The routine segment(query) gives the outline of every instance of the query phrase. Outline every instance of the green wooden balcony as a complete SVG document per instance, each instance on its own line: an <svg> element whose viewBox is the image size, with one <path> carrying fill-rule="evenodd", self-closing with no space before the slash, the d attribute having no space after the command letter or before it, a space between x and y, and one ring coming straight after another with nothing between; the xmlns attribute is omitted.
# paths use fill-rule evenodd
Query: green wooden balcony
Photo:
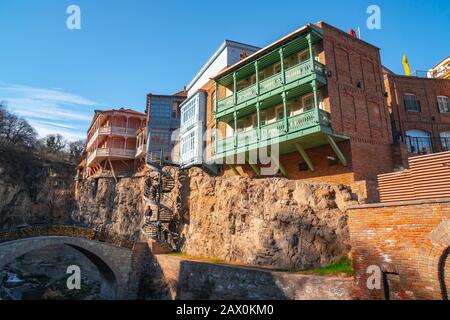
<svg viewBox="0 0 450 320"><path fill-rule="evenodd" d="M262 100L270 97L273 95L281 93L284 90L288 90L297 87L314 80L318 80L324 84L326 83L324 72L324 65L317 61L308 60L284 70L284 78L282 72L271 76L237 92L236 97L236 106L234 103L234 94L218 101L216 117L220 117L231 112L234 112L235 106L237 111L238 110L252 103L256 103L257 99ZM259 86L259 95L258 92L258 84Z"/></svg>
<svg viewBox="0 0 450 320"><path fill-rule="evenodd" d="M267 146L277 141L284 144L295 141L298 139L310 137L314 141L313 134L320 133L331 134L330 117L329 113L320 109L312 109L297 115L287 118L287 127L284 119L265 125L261 126L259 131L256 127L248 131L238 133L237 136L232 136L217 140L217 149L215 153L215 158L218 159L244 152L254 149Z"/></svg>

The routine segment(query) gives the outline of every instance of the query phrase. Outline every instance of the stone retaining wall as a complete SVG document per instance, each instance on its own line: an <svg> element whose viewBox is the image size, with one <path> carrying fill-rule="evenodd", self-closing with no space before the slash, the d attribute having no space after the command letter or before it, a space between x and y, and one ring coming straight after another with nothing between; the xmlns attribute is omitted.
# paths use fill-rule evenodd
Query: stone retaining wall
<svg viewBox="0 0 450 320"><path fill-rule="evenodd" d="M284 272L277 272L263 269L221 264L215 264L188 260L168 255L156 255L156 259L164 277L165 281L168 285L173 299L188 300L206 299L223 300L227 299L238 300L261 299L272 300L284 300L288 299L303 300L350 300L353 282L352 278L325 277L310 275L293 274Z"/></svg>

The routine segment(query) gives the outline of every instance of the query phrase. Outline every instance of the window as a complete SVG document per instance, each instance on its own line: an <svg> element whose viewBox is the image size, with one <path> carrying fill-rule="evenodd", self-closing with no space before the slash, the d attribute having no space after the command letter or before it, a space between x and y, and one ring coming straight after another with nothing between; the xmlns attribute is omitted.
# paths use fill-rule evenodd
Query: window
<svg viewBox="0 0 450 320"><path fill-rule="evenodd" d="M298 53L298 59L299 63L309 60L310 56L309 53L309 49L306 49Z"/></svg>
<svg viewBox="0 0 450 320"><path fill-rule="evenodd" d="M237 91L238 91L242 90L245 86L245 80L241 80L236 83L236 87Z"/></svg>
<svg viewBox="0 0 450 320"><path fill-rule="evenodd" d="M267 120L266 113L264 112L260 112L260 125L263 126L266 124L267 124ZM252 116L252 124L253 128L257 128L257 115L255 114L253 115Z"/></svg>
<svg viewBox="0 0 450 320"><path fill-rule="evenodd" d="M284 59L284 61L286 68L292 67L293 66L297 64L298 64L298 55L296 54L292 54L292 55Z"/></svg>
<svg viewBox="0 0 450 320"><path fill-rule="evenodd" d="M309 110L313 109L314 107L314 99L313 94L309 94L302 97L302 102L303 112Z"/></svg>
<svg viewBox="0 0 450 320"><path fill-rule="evenodd" d="M440 134L440 138L442 147L442 151L450 151L450 131L446 131L448 132L441 132Z"/></svg>
<svg viewBox="0 0 450 320"><path fill-rule="evenodd" d="M276 74L281 72L281 64L279 63L277 63L273 65L273 73Z"/></svg>
<svg viewBox="0 0 450 320"><path fill-rule="evenodd" d="M266 75L266 73L264 69L263 71L259 71L259 81L261 81L265 79Z"/></svg>
<svg viewBox="0 0 450 320"><path fill-rule="evenodd" d="M404 102L406 111L411 112L419 112L421 111L419 99L418 101L415 94L404 94L403 99L404 97Z"/></svg>
<svg viewBox="0 0 450 320"><path fill-rule="evenodd" d="M450 113L450 104L449 100L447 96L438 96L437 99L439 112L442 113Z"/></svg>
<svg viewBox="0 0 450 320"><path fill-rule="evenodd" d="M288 103L289 116L293 116L298 114L302 112L302 110L301 101L300 101L297 99L292 99L294 100L289 100Z"/></svg>
<svg viewBox="0 0 450 320"><path fill-rule="evenodd" d="M281 106L277 106L276 109L276 119L279 120L284 119L284 109L282 105Z"/></svg>
<svg viewBox="0 0 450 320"><path fill-rule="evenodd" d="M253 115L252 116L252 124L253 128L257 128L257 115L255 114Z"/></svg>
<svg viewBox="0 0 450 320"><path fill-rule="evenodd" d="M408 152L416 154L428 154L432 152L431 139L429 133L419 130L410 130L406 131L406 135L405 139L406 145L407 143Z"/></svg>
<svg viewBox="0 0 450 320"><path fill-rule="evenodd" d="M245 131L246 126L245 121L246 120L239 120L237 124L237 128L238 132L242 132Z"/></svg>
<svg viewBox="0 0 450 320"><path fill-rule="evenodd" d="M172 118L175 119L179 116L178 115L179 103L175 102L172 105Z"/></svg>

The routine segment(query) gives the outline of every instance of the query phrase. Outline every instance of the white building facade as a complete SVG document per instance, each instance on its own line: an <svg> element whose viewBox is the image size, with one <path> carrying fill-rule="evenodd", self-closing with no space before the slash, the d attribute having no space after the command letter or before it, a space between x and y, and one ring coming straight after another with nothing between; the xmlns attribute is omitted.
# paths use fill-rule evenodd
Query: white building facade
<svg viewBox="0 0 450 320"><path fill-rule="evenodd" d="M180 168L187 168L196 165L204 165L203 156L205 146L204 135L206 124L206 102L207 98L206 94L202 89L210 80L216 74L225 68L239 61L244 57L252 54L259 50L260 48L228 40L225 41L190 82L186 88L187 92L187 98L180 107L181 113L179 145L180 143Z"/></svg>
<svg viewBox="0 0 450 320"><path fill-rule="evenodd" d="M194 165L202 164L203 152L203 133L205 129L205 115L206 93L202 91L199 91L184 102L181 108L180 135L180 167L185 168Z"/></svg>

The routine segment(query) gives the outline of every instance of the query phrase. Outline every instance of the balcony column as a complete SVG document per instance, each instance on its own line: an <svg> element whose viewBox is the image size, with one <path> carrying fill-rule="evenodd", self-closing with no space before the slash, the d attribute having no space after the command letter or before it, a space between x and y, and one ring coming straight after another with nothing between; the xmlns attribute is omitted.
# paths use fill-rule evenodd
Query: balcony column
<svg viewBox="0 0 450 320"><path fill-rule="evenodd" d="M288 124L288 110L287 105L286 92L283 91L281 94L283 102L283 106L284 124L284 131L287 132L289 131Z"/></svg>
<svg viewBox="0 0 450 320"><path fill-rule="evenodd" d="M214 113L217 113L218 109L218 88L219 86L217 81L215 81L215 89L214 96L215 98L213 107L214 109Z"/></svg>
<svg viewBox="0 0 450 320"><path fill-rule="evenodd" d="M281 72L282 76L282 80L283 86L285 83L285 73L284 68L285 70L284 65L284 52L283 48L281 48L279 50L280 60Z"/></svg>
<svg viewBox="0 0 450 320"><path fill-rule="evenodd" d="M215 146L214 150L214 154L217 154L218 152L219 135L218 134L218 121L219 120L215 119L215 124L214 133L215 137L214 142Z"/></svg>
<svg viewBox="0 0 450 320"><path fill-rule="evenodd" d="M234 120L234 146L237 147L238 141L238 137L237 122L238 122L237 119L237 113L235 110L233 114Z"/></svg>
<svg viewBox="0 0 450 320"><path fill-rule="evenodd" d="M260 102L258 102L256 103L257 119L257 137L259 141L261 138L261 129L260 112Z"/></svg>
<svg viewBox="0 0 450 320"><path fill-rule="evenodd" d="M313 90L314 103L314 107L317 115L317 121L320 125L320 113L318 97L318 87L316 79L311 82L311 86Z"/></svg>
<svg viewBox="0 0 450 320"><path fill-rule="evenodd" d="M314 70L314 62L313 49L312 38L311 33L308 33L306 37L307 38L309 51L311 67L311 72L315 71Z"/></svg>
<svg viewBox="0 0 450 320"><path fill-rule="evenodd" d="M260 91L259 78L259 65L258 61L255 61L254 65L255 67L255 73L256 89L256 95L259 95Z"/></svg>
<svg viewBox="0 0 450 320"><path fill-rule="evenodd" d="M125 134L128 134L128 126L129 118L127 115L126 119L125 128Z"/></svg>
<svg viewBox="0 0 450 320"><path fill-rule="evenodd" d="M235 106L237 103L237 76L235 71L233 74L233 91L234 89L233 96L233 100Z"/></svg>

